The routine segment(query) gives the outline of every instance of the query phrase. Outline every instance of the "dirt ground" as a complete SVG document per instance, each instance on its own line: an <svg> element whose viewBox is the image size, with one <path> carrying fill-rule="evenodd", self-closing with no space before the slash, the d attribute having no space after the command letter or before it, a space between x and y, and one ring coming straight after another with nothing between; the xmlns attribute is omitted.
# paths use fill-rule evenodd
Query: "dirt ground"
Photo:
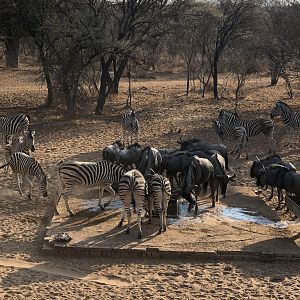
<svg viewBox="0 0 300 300"><path fill-rule="evenodd" d="M244 299L296 299L300 291L299 277L300 266L296 264L243 262L220 263L178 262L153 260L137 261L128 258L114 259L103 258L95 259L56 258L42 256L40 251L47 224L53 212L52 203L56 196L57 177L55 164L60 160L85 159L101 157L100 149L122 137L120 122L127 94L127 83L122 81L120 94L109 100L102 116L95 116L92 112L96 106L94 102L82 101L79 105L80 118L70 121L64 120L62 107L58 105L51 109L40 108L46 96L45 86L40 84L38 73L34 68L22 65L19 70L0 69L0 94L1 112L3 116L21 112L30 113L32 126L36 131L36 157L50 176L50 197L41 200L35 187L32 201L20 197L16 190L11 190L10 178L0 174L1 191L0 196L0 248L1 252L0 267L0 299L95 299L99 297L106 299ZM170 225L167 238L162 236L154 242L167 247L205 250L214 248L225 249L281 250L287 253L299 253L299 224L291 214L285 213L283 209L275 211L276 199L268 202L254 193L254 184L249 175L250 166L256 155L262 158L266 153L266 143L263 136L250 139L248 162L243 158L235 160L230 156L230 167L237 172L238 181L231 185L228 195L214 210L208 208L203 222L177 223ZM211 119L216 118L220 108L234 109L233 89L229 87L224 101L214 101L209 98L201 99L196 92L184 97L184 81L179 74L155 74L156 80L133 80L133 105L137 111L141 125L140 141L142 145L148 144L154 147L178 147L177 140L181 138L200 137L214 143L217 139L211 127ZM239 111L244 116L268 116L275 102L287 98L282 81L275 87L270 87L268 77L254 77L246 82L245 99L241 101ZM289 225L282 228L258 225L252 222L233 220L217 213L221 208L237 208L244 207L255 210L265 217ZM299 142L291 150L284 146L287 141L285 130L280 120L275 119L275 136L277 152L300 169ZM297 90L295 100L285 100L299 110L299 90ZM181 239L168 243L179 231ZM76 201L83 197L76 195L70 205L76 205Z"/></svg>

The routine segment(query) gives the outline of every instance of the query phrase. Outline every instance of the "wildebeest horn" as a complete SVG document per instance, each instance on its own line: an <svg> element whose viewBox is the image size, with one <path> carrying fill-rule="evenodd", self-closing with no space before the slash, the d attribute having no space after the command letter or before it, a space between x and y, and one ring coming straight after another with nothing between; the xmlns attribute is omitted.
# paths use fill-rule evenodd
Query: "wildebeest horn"
<svg viewBox="0 0 300 300"><path fill-rule="evenodd" d="M274 163L269 165L273 168L274 167L279 167L283 168L287 170L291 170L289 168L280 164Z"/></svg>
<svg viewBox="0 0 300 300"><path fill-rule="evenodd" d="M257 161L261 164L262 164L264 171L266 172L265 166L264 165L258 157L257 155L256 157Z"/></svg>
<svg viewBox="0 0 300 300"><path fill-rule="evenodd" d="M228 177L229 180L231 181L235 181L234 177L235 179L236 175L236 174L232 169L233 175L229 176Z"/></svg>

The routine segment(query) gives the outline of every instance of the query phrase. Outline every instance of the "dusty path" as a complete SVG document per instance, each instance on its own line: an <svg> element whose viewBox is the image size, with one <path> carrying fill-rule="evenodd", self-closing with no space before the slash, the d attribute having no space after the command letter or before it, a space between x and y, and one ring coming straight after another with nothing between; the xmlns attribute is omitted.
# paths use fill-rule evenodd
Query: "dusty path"
<svg viewBox="0 0 300 300"><path fill-rule="evenodd" d="M37 108L44 100L46 96L45 87L38 83L36 71L21 65L20 70L12 71L5 69L0 70L0 93L1 115L8 115L18 112L26 112L32 116L32 128L36 129L36 150L35 155L51 178L51 191L48 199L39 199L36 183L34 183L33 201L20 197L16 191L11 191L9 178L0 173L0 250L2 259L13 259L37 264L55 270L53 274L12 266L0 266L0 299L170 299L297 299L300 293L300 267L294 264L234 262L230 263L210 263L159 261L135 261L125 258L117 260L47 257L41 256L40 251L47 221L53 210L52 203L56 196L55 189L57 185L55 164L61 159L86 159L88 153L93 153L96 160L100 150L121 136L120 122L126 97L126 85L122 85L120 95L109 101L102 116L96 116L90 113L94 109L95 103L89 102L81 103L80 119L69 121L63 119L61 106L48 110ZM233 109L233 102L229 100L218 102L208 99L201 99L196 93L188 97L183 96L185 82L178 77L173 80L165 77L163 80L133 81L134 98L133 103L139 114L142 128L141 143L161 147L176 147L178 138L201 137L213 142L217 139L211 128L211 118L215 117L221 107ZM268 79L249 79L244 93L248 96L242 103L240 109L244 115L262 115L267 116L275 101L285 97L284 86L280 83L275 87L268 87ZM258 137L249 142L250 161L229 159L232 168L237 171L239 180L236 184L246 190L241 194L229 194L223 204L229 206L244 200L252 193L254 186L249 176L249 167L256 154L261 156L265 154L263 139ZM285 130L280 122L276 119L275 137L280 154L300 168L299 145L290 150L282 147L286 140ZM61 270L81 274L96 276L101 279L119 280L131 286L122 288L112 285L101 285L97 282L82 280L58 274ZM289 222L293 219L282 210L275 212L276 200L268 203L252 195L253 208L276 213L279 219ZM217 226L208 237L203 230L203 236L222 245L226 238ZM241 234L246 240L248 232L242 229L244 225L233 224L241 230L231 231L229 240L237 240ZM300 227L294 227L286 232L282 229L278 229L279 236L295 236ZM195 234L196 225L180 228L187 241L190 233ZM297 105L298 90L296 90L296 99L289 102L293 105ZM231 223L222 224L222 231Z"/></svg>

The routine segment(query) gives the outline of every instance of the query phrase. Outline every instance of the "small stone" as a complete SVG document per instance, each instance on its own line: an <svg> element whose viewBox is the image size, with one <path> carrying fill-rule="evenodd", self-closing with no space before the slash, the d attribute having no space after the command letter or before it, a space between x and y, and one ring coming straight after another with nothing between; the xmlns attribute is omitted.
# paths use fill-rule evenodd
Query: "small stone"
<svg viewBox="0 0 300 300"><path fill-rule="evenodd" d="M224 271L228 272L232 271L233 268L231 267L233 266L227 265L224 267Z"/></svg>
<svg viewBox="0 0 300 300"><path fill-rule="evenodd" d="M285 280L285 277L281 275L275 275L271 277L270 277L269 281L272 282L281 282Z"/></svg>

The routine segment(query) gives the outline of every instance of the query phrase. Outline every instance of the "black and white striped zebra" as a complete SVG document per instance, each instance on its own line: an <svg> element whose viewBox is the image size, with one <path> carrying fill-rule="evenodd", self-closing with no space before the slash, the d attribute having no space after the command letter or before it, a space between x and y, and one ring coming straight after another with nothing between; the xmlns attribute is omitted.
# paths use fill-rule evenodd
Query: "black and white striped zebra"
<svg viewBox="0 0 300 300"><path fill-rule="evenodd" d="M9 117L0 117L0 132L2 132L3 144L3 145L7 143L7 137L11 135L23 135L24 132L28 130L29 122L29 116L28 116L24 114L19 114Z"/></svg>
<svg viewBox="0 0 300 300"><path fill-rule="evenodd" d="M269 142L269 152L274 152L275 142L273 136L274 126L273 121L269 119L261 118L248 119L242 118L237 114L233 112L226 110L221 110L218 117L218 121L223 124L225 124L233 127L237 127L241 126L245 128L248 138L256 136L262 133L268 138Z"/></svg>
<svg viewBox="0 0 300 300"><path fill-rule="evenodd" d="M118 227L122 226L126 215L127 215L128 225L127 223L126 233L129 233L131 225L131 204L133 200L134 202L137 213L137 220L139 232L138 233L138 238L141 239L142 237L142 213L145 202L145 187L146 183L143 176L136 168L125 173L121 178L119 184L119 195L122 202L123 202L124 208Z"/></svg>
<svg viewBox="0 0 300 300"><path fill-rule="evenodd" d="M130 144L134 143L133 142L133 135L135 139L135 142L138 142L139 124L139 122L137 118L137 115L134 109L132 109L125 113L122 118L122 122L124 137L124 145L126 144L126 140L128 145L129 143L129 137L130 139Z"/></svg>
<svg viewBox="0 0 300 300"><path fill-rule="evenodd" d="M288 144L292 144L293 140L294 129L298 129L299 131L300 125L300 113L298 112L294 112L292 109L289 105L282 101L278 101L275 106L272 110L270 114L270 116L272 119L280 115L283 120L284 125L286 128L288 136Z"/></svg>
<svg viewBox="0 0 300 300"><path fill-rule="evenodd" d="M17 179L19 191L20 195L22 195L21 185L22 181L28 181L30 185L30 189L28 197L31 199L32 186L31 177L36 177L39 183L39 189L41 192L43 197L47 197L48 193L47 192L47 179L50 178L46 176L41 166L36 159L24 153L18 152L10 156L6 164L0 167L3 168L8 165L12 170L14 174Z"/></svg>
<svg viewBox="0 0 300 300"><path fill-rule="evenodd" d="M166 223L167 211L170 198L171 194L171 185L169 180L165 177L161 175L157 174L148 174L146 178L148 190L145 206L146 211L148 211L149 215L149 223L151 223L153 209L158 212L160 224L159 231L159 235L162 231L166 231Z"/></svg>
<svg viewBox="0 0 300 300"><path fill-rule="evenodd" d="M236 159L240 158L241 152L244 148L245 149L246 155L246 159L248 159L248 148L247 150L248 136L246 130L243 126L231 126L225 123L222 123L218 121L213 120L213 127L221 142L224 143L224 138L227 138L236 142L235 148L232 153L237 153L237 155Z"/></svg>
<svg viewBox="0 0 300 300"><path fill-rule="evenodd" d="M61 197L63 197L67 211L71 215L73 215L68 202L69 196L73 193L76 188L88 188L99 187L99 205L102 210L115 198L115 192L111 186L112 183L119 182L122 175L126 173L126 169L122 166L114 162L107 161L103 160L98 162L59 162L58 166L59 188L59 196L56 202L55 209L55 213L58 215L57 206ZM111 195L110 200L103 206L101 202L104 190L107 190Z"/></svg>
<svg viewBox="0 0 300 300"><path fill-rule="evenodd" d="M35 137L34 139L35 131L33 130L29 130L24 133L24 137L20 136L12 136L11 141L11 142L5 145L4 152L5 161L7 162L10 156L15 153L17 152L21 152L30 155L30 153L35 151L35 145L34 147Z"/></svg>

